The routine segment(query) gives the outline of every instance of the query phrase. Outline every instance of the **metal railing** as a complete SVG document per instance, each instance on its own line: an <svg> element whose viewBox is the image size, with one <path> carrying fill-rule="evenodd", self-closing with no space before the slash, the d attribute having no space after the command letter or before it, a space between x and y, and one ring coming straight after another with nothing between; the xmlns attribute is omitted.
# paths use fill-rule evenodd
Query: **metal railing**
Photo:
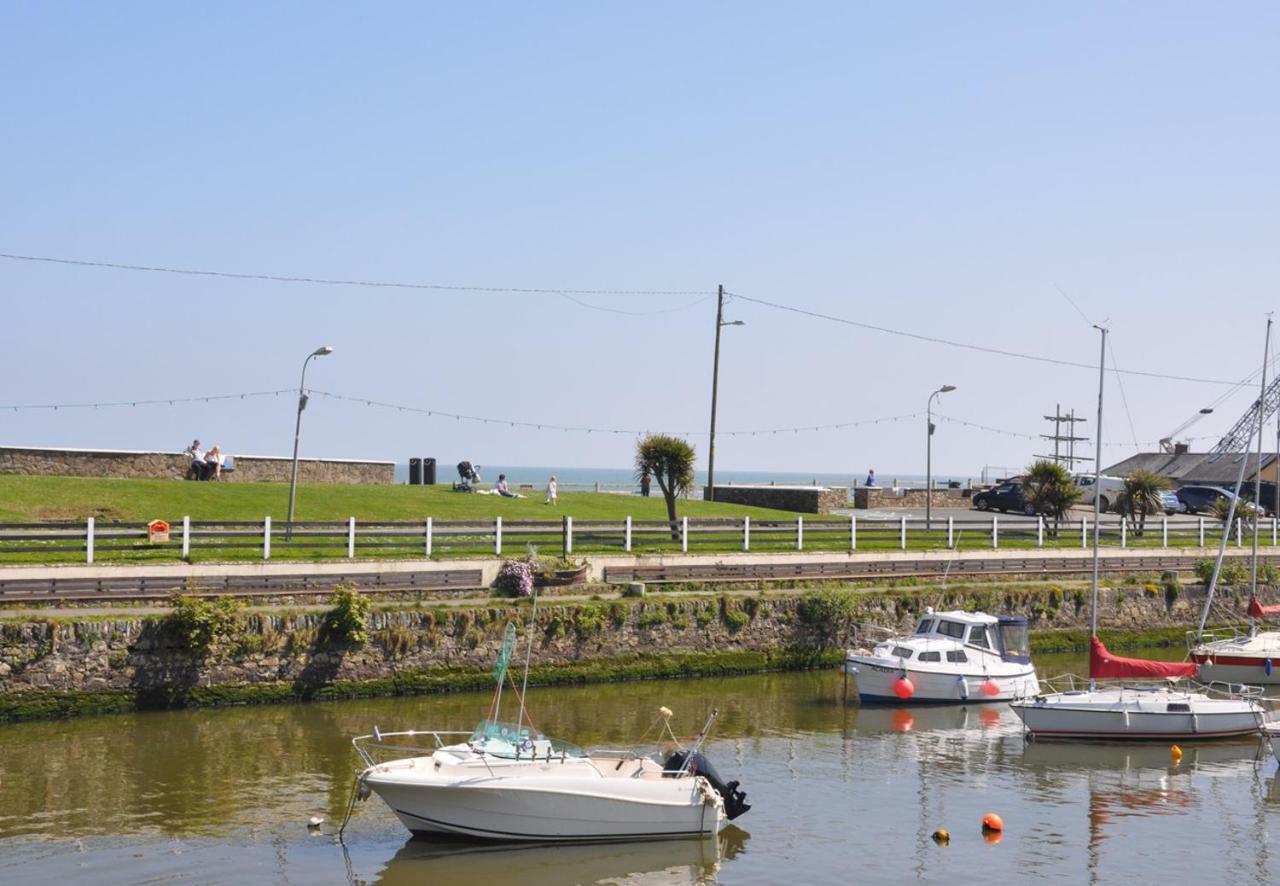
<svg viewBox="0 0 1280 886"><path fill-rule="evenodd" d="M680 518L676 520L614 520L510 520L499 517L483 520L366 521L362 520L274 522L268 516L259 521L192 521L188 516L171 520L167 540L153 540L146 523L100 521L0 524L0 564L60 562L280 559L313 560L356 557L398 559L522 555L530 544L548 553L581 554L687 552L890 551L1046 549L1087 549L1095 532L1101 545L1121 549L1202 548L1219 544L1224 526L1217 520L1150 518L1141 530L1129 520L1104 518L1096 527L1089 518L1055 522L1044 517L978 516L940 519L800 516L791 519L723 518ZM1242 548L1251 537L1252 526L1237 519L1227 538L1233 547ZM1260 525L1261 544L1276 549L1280 526L1274 517Z"/></svg>

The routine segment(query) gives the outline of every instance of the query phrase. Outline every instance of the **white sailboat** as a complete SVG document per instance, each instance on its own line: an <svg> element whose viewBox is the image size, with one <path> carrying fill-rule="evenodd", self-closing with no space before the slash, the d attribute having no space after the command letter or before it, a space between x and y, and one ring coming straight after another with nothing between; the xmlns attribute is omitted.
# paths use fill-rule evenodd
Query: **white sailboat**
<svg viewBox="0 0 1280 886"><path fill-rule="evenodd" d="M1098 559L1098 534L1095 529L1093 541L1090 672L1087 685L1077 689L1072 679L1066 690L1042 694L1011 704L1031 738L1105 740L1190 740L1231 737L1259 732L1267 718L1257 692L1241 687L1222 686L1178 685L1177 680L1191 678L1196 672L1196 663L1163 663L1111 656L1097 637ZM1107 330L1097 326L1102 336L1094 483L1101 477L1101 438ZM1098 525L1099 501L1094 499L1094 527ZM1121 681L1100 687L1100 678ZM1137 679L1143 683L1123 682Z"/></svg>
<svg viewBox="0 0 1280 886"><path fill-rule="evenodd" d="M714 710L691 747L681 748L670 728L671 710L661 708L658 722L671 745L664 758L635 751L589 751L544 735L533 726L520 692L520 712L515 723L499 720L503 684L514 639L514 625L509 625L495 673L497 685L489 716L469 733L430 730L371 734L355 738L352 743L367 766L358 777L361 798L375 792L415 836L520 842L565 843L631 840L658 840L712 835L750 808L736 781L725 783L700 750L716 715ZM529 660L526 656L524 684L527 689ZM430 748L409 744L426 741Z"/></svg>
<svg viewBox="0 0 1280 886"><path fill-rule="evenodd" d="M1005 702L1038 694L1040 686L1029 653L1027 619L957 611L934 612L930 607L918 621L914 635L888 637L869 650L847 650L844 663L845 673L854 678L860 701L872 703L946 703Z"/></svg>

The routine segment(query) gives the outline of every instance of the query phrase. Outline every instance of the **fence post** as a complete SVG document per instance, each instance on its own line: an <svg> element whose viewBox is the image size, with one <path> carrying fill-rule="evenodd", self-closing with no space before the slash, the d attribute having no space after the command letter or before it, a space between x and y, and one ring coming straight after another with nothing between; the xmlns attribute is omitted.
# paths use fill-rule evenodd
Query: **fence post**
<svg viewBox="0 0 1280 886"><path fill-rule="evenodd" d="M353 515L348 521L347 546L347 558L354 558L355 554L355 528L356 522Z"/></svg>
<svg viewBox="0 0 1280 886"><path fill-rule="evenodd" d="M427 517L425 524L425 557L430 558L433 552L433 518Z"/></svg>
<svg viewBox="0 0 1280 886"><path fill-rule="evenodd" d="M907 526L907 520L905 516L900 518L900 550L906 550L907 544L906 532Z"/></svg>
<svg viewBox="0 0 1280 886"><path fill-rule="evenodd" d="M680 530L681 552L687 552L688 548L688 520L687 516L681 517Z"/></svg>
<svg viewBox="0 0 1280 886"><path fill-rule="evenodd" d="M1087 549L1088 545L1087 517L1081 517L1081 545L1082 549Z"/></svg>
<svg viewBox="0 0 1280 886"><path fill-rule="evenodd" d="M796 537L797 551L803 551L803 516L797 516L797 523L796 527L797 535Z"/></svg>
<svg viewBox="0 0 1280 886"><path fill-rule="evenodd" d="M749 552L750 548L750 515L745 515L743 519L743 535L742 548L743 552Z"/></svg>
<svg viewBox="0 0 1280 886"><path fill-rule="evenodd" d="M182 524L182 559L188 559L190 551L190 515L183 517Z"/></svg>
<svg viewBox="0 0 1280 886"><path fill-rule="evenodd" d="M1122 517L1120 521L1121 547L1124 550L1127 546L1127 520Z"/></svg>
<svg viewBox="0 0 1280 886"><path fill-rule="evenodd" d="M1168 520L1167 516L1162 518L1162 548L1168 548Z"/></svg>
<svg viewBox="0 0 1280 886"><path fill-rule="evenodd" d="M947 548L951 550L954 546L954 518L949 516L947 519Z"/></svg>
<svg viewBox="0 0 1280 886"><path fill-rule="evenodd" d="M1273 516L1272 521L1272 541L1271 543L1274 548L1277 544L1277 517Z"/></svg>
<svg viewBox="0 0 1280 886"><path fill-rule="evenodd" d="M1037 547L1041 549L1044 545L1044 532L1045 524L1043 515L1038 515L1037 532Z"/></svg>
<svg viewBox="0 0 1280 886"><path fill-rule="evenodd" d="M1242 518L1237 517L1236 520L1235 532L1236 538L1236 547L1242 547Z"/></svg>
<svg viewBox="0 0 1280 886"><path fill-rule="evenodd" d="M263 559L266 560L270 559L271 549L271 519L269 515L264 518L263 535Z"/></svg>
<svg viewBox="0 0 1280 886"><path fill-rule="evenodd" d="M629 553L632 549L632 518L629 514L625 519L624 530L624 551Z"/></svg>
<svg viewBox="0 0 1280 886"><path fill-rule="evenodd" d="M495 556L500 556L502 552L502 518L500 515L495 517Z"/></svg>
<svg viewBox="0 0 1280 886"><path fill-rule="evenodd" d="M93 517L89 517L86 521L86 563L91 565L94 561L95 529L95 521Z"/></svg>
<svg viewBox="0 0 1280 886"><path fill-rule="evenodd" d="M850 517L850 550L854 552L857 548L857 521L856 516L852 515Z"/></svg>
<svg viewBox="0 0 1280 886"><path fill-rule="evenodd" d="M992 520L992 549L998 549L998 517L993 515Z"/></svg>
<svg viewBox="0 0 1280 886"><path fill-rule="evenodd" d="M1198 546L1203 548L1205 544L1205 522L1203 517L1198 517Z"/></svg>
<svg viewBox="0 0 1280 886"><path fill-rule="evenodd" d="M563 554L567 557L572 553L573 545L573 528L572 517L567 515L563 517L562 529L563 541Z"/></svg>

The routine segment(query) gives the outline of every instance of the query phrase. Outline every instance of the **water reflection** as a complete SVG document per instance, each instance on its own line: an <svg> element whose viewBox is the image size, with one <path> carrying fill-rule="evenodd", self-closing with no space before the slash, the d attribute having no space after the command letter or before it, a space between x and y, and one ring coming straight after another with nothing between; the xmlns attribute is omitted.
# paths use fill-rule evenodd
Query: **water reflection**
<svg viewBox="0 0 1280 886"><path fill-rule="evenodd" d="M408 840L377 873L372 882L390 885L427 883L499 882L510 879L512 872L519 871L519 882L528 886L601 883L654 884L670 885L715 883L722 858L731 859L743 851L749 834L731 825L716 838L626 844L553 846L500 846Z"/></svg>

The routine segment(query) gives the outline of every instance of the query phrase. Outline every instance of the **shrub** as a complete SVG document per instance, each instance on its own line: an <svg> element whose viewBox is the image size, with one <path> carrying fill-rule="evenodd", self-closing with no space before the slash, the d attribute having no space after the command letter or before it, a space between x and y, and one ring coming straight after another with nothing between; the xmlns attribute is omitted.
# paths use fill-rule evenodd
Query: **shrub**
<svg viewBox="0 0 1280 886"><path fill-rule="evenodd" d="M704 628L711 624L715 617L713 611L708 607L703 606L697 609L695 615L695 619L698 626Z"/></svg>
<svg viewBox="0 0 1280 886"><path fill-rule="evenodd" d="M644 628L651 628L659 626L666 623L667 619L667 615L664 609L655 607L651 608L646 607L637 621L638 626Z"/></svg>
<svg viewBox="0 0 1280 886"><path fill-rule="evenodd" d="M606 617L602 608L597 606L585 606L577 610L574 620L575 629L580 637L585 638L599 634L604 628L606 621Z"/></svg>
<svg viewBox="0 0 1280 886"><path fill-rule="evenodd" d="M238 612L241 607L240 601L232 597L221 597L210 600L174 593L170 598L172 610L165 620L165 628L184 648L201 655L207 655L216 645L229 639L234 633L238 625Z"/></svg>
<svg viewBox="0 0 1280 886"><path fill-rule="evenodd" d="M494 588L499 594L514 598L531 596L533 588L533 571L527 562L507 560L501 566L494 584Z"/></svg>
<svg viewBox="0 0 1280 886"><path fill-rule="evenodd" d="M349 585L337 585L333 595L334 606L324 615L323 632L326 640L335 645L343 645L355 647L362 646L367 640L367 623L370 610L369 600Z"/></svg>
<svg viewBox="0 0 1280 886"><path fill-rule="evenodd" d="M722 620L728 632L732 634L740 630L750 622L750 617L747 613L737 609L726 609L722 614Z"/></svg>

